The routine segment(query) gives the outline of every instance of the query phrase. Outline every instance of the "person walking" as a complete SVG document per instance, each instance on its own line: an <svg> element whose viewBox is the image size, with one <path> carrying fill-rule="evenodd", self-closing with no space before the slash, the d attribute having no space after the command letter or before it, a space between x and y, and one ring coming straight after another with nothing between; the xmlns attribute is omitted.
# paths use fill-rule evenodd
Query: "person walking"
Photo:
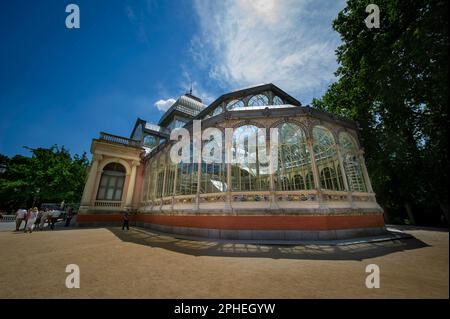
<svg viewBox="0 0 450 319"><path fill-rule="evenodd" d="M55 226L55 224L57 221L60 215L60 211L58 210L52 210L50 217L51 224L50 226L51 230L54 230Z"/></svg>
<svg viewBox="0 0 450 319"><path fill-rule="evenodd" d="M61 215L61 211L54 209L51 214L51 218L50 220L51 224L50 225L50 229L53 230L55 229L55 225L58 220L59 216Z"/></svg>
<svg viewBox="0 0 450 319"><path fill-rule="evenodd" d="M34 229L39 230L40 221L41 221L43 215L43 211L41 210L39 210L37 216L36 220L34 224Z"/></svg>
<svg viewBox="0 0 450 319"><path fill-rule="evenodd" d="M125 212L123 215L123 220L122 229L123 231L126 226L127 230L129 230L129 216L128 212Z"/></svg>
<svg viewBox="0 0 450 319"><path fill-rule="evenodd" d="M26 229L27 221L31 213L32 209L33 208L29 208L28 211L27 209L24 217L24 227L23 231L24 230Z"/></svg>
<svg viewBox="0 0 450 319"><path fill-rule="evenodd" d="M21 208L19 208L16 213L16 231L19 231L20 229L21 224L23 220L24 220L27 213L27 211L25 209Z"/></svg>
<svg viewBox="0 0 450 319"><path fill-rule="evenodd" d="M27 220L26 226L24 232L27 233L27 232L32 233L33 229L34 228L38 213L38 211L37 207L33 207L35 208L31 209L29 214Z"/></svg>
<svg viewBox="0 0 450 319"><path fill-rule="evenodd" d="M66 211L66 218L65 227L69 227L71 220L73 216L73 211L72 207L69 206Z"/></svg>
<svg viewBox="0 0 450 319"><path fill-rule="evenodd" d="M43 230L45 223L48 219L49 215L49 209L47 208L46 207L42 215L39 226L39 230ZM50 225L50 222L49 223Z"/></svg>

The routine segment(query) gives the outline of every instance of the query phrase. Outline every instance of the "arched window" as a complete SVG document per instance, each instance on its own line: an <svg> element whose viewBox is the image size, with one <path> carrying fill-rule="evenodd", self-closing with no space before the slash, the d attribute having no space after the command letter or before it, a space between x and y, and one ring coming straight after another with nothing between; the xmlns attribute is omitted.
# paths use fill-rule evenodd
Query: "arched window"
<svg viewBox="0 0 450 319"><path fill-rule="evenodd" d="M227 110L232 110L236 108L244 107L245 106L243 101L241 100L233 100L229 102L226 107Z"/></svg>
<svg viewBox="0 0 450 319"><path fill-rule="evenodd" d="M344 169L348 183L349 188L353 191L366 192L367 190L363 176L362 169L358 154L358 148L356 143L354 139L346 132L341 132L339 135L339 142L341 146L341 154L343 159L343 163Z"/></svg>
<svg viewBox="0 0 450 319"><path fill-rule="evenodd" d="M334 138L331 132L323 126L315 126L312 131L313 135L314 154L317 166L320 172L320 184L322 188L332 190L344 190L342 183L335 171L340 172L339 160L337 154Z"/></svg>
<svg viewBox="0 0 450 319"><path fill-rule="evenodd" d="M125 168L121 164L117 163L111 163L104 166L103 170L98 191L97 196L97 200L121 201L123 190L124 183L126 172Z"/></svg>
<svg viewBox="0 0 450 319"><path fill-rule="evenodd" d="M267 96L262 94L258 94L251 97L248 103L248 106L265 106L269 104L268 98Z"/></svg>
<svg viewBox="0 0 450 319"><path fill-rule="evenodd" d="M311 189L310 185L305 184L302 176L305 176L312 171L310 154L304 130L299 125L292 123L283 123L278 126L278 167L274 178L276 182L276 190L296 190ZM292 183L288 183L288 188L285 187L286 183L284 183L285 179L290 180L290 176L294 176Z"/></svg>
<svg viewBox="0 0 450 319"><path fill-rule="evenodd" d="M274 96L273 99L273 103L271 104L276 105L283 105L285 104L283 100L278 96Z"/></svg>
<svg viewBox="0 0 450 319"><path fill-rule="evenodd" d="M258 133L258 127L251 125L244 125L234 130L232 151L233 155L232 172L232 191L247 191L264 190L268 188L268 165L261 165L258 156L258 144L262 144L265 143L265 137Z"/></svg>

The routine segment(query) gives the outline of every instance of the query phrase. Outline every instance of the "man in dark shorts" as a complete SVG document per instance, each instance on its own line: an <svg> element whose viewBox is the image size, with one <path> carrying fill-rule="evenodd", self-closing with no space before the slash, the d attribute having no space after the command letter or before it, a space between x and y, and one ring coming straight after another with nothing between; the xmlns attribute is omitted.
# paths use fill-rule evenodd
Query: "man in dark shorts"
<svg viewBox="0 0 450 319"><path fill-rule="evenodd" d="M123 220L122 229L123 231L126 226L127 230L129 230L129 216L128 212L125 212L123 215Z"/></svg>
<svg viewBox="0 0 450 319"><path fill-rule="evenodd" d="M65 227L69 227L70 225L71 220L73 217L73 208L69 206L66 211L66 218Z"/></svg>

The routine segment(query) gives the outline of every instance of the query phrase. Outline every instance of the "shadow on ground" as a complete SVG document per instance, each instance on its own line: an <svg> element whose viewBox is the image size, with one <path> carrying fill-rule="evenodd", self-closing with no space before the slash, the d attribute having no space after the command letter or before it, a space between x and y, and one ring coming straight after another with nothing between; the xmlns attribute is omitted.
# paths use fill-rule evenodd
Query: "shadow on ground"
<svg viewBox="0 0 450 319"><path fill-rule="evenodd" d="M428 231L445 232L449 233L449 228L443 227L420 226L413 225L385 225L388 227L392 227L399 230L403 231L420 230Z"/></svg>
<svg viewBox="0 0 450 319"><path fill-rule="evenodd" d="M237 241L231 241L208 239L195 240L191 239L179 238L174 234L169 234L137 227L133 227L128 231L124 231L117 227L106 228L124 242L128 242L151 247L160 248L184 254L196 256L244 257L253 257L279 259L342 260L360 260L382 256L396 252L423 248L429 246L413 237L404 239L389 240L381 242L361 243L346 245L324 245L320 244L288 245L251 244Z"/></svg>

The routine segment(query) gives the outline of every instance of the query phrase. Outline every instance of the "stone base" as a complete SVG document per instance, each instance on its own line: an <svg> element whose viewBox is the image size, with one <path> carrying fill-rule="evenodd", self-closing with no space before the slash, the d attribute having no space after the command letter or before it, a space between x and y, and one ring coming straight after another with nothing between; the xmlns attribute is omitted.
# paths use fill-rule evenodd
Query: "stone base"
<svg viewBox="0 0 450 319"><path fill-rule="evenodd" d="M212 229L185 227L178 227L146 223L142 222L135 222L136 226L146 228L153 229L162 232L177 234L196 237L201 237L215 239L238 240L280 240L293 241L297 240L308 241L333 240L345 239L374 236L385 234L387 233L386 227L364 228L333 230L312 231L296 230L234 230Z"/></svg>
<svg viewBox="0 0 450 319"><path fill-rule="evenodd" d="M198 215L165 215L141 214L130 216L130 225L154 229L159 231L190 236L220 239L249 240L330 240L374 236L386 233L383 214L377 213L365 213L360 214L316 215L308 215L286 216L280 215L238 216L234 215L224 216ZM122 216L118 214L83 214L78 216L78 226L120 226L122 222Z"/></svg>

